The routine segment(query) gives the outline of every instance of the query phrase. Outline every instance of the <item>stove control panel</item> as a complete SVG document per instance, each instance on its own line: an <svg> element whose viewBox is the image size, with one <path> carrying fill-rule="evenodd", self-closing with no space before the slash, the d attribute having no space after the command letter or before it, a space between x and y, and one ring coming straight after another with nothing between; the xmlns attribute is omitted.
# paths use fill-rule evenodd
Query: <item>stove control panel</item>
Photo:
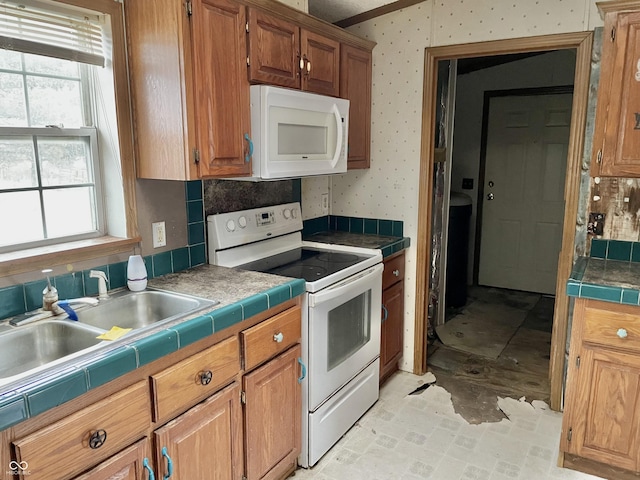
<svg viewBox="0 0 640 480"><path fill-rule="evenodd" d="M209 241L209 251L215 251L235 247L262 240L301 231L303 226L300 203L295 203L286 204L220 214L207 216L207 221Z"/></svg>

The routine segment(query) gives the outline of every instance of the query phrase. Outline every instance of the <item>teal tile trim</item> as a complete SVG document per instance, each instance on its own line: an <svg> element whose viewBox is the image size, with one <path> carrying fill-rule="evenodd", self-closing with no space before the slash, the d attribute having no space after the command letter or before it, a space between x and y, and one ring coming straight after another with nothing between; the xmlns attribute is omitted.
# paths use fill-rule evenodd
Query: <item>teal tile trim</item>
<svg viewBox="0 0 640 480"><path fill-rule="evenodd" d="M199 245L189 246L190 264L191 267L204 264L207 262L206 251L206 244L203 243Z"/></svg>
<svg viewBox="0 0 640 480"><path fill-rule="evenodd" d="M609 240L593 239L591 245L590 252L590 256L596 258L600 258L605 259L607 255L608 241Z"/></svg>
<svg viewBox="0 0 640 480"><path fill-rule="evenodd" d="M24 397L19 397L21 398L9 400L4 402L0 402L0 431L10 427L28 418L28 412Z"/></svg>
<svg viewBox="0 0 640 480"><path fill-rule="evenodd" d="M55 383L42 385L26 394L27 403L30 418L62 404L87 392L88 388L87 378L84 370L77 370L58 379L56 379Z"/></svg>
<svg viewBox="0 0 640 480"><path fill-rule="evenodd" d="M178 348L182 348L213 334L214 333L212 317L209 315L197 317L179 324L171 328L178 336Z"/></svg>
<svg viewBox="0 0 640 480"><path fill-rule="evenodd" d="M160 331L110 352L91 361L81 369L72 368L63 374L28 385L0 396L0 431L79 396L114 379L221 330L304 293L306 283L301 279L294 279L287 283L270 289L236 303L220 307L204 315L187 320L168 329Z"/></svg>
<svg viewBox="0 0 640 480"><path fill-rule="evenodd" d="M137 364L139 367L152 362L162 357L178 350L178 335L176 331L172 330L163 330L134 342L132 346L137 351Z"/></svg>
<svg viewBox="0 0 640 480"><path fill-rule="evenodd" d="M580 298L588 298L598 300L620 303L622 299L622 288L597 285L583 283L580 288Z"/></svg>
<svg viewBox="0 0 640 480"><path fill-rule="evenodd" d="M578 282L571 280L567 282L566 292L568 296L576 297L580 297L580 290L581 282Z"/></svg>
<svg viewBox="0 0 640 480"><path fill-rule="evenodd" d="M185 182L185 199L188 201L199 200L203 200L203 186L201 180L196 180L194 181L189 181Z"/></svg>
<svg viewBox="0 0 640 480"><path fill-rule="evenodd" d="M0 317L8 317L20 314L26 312L26 307L24 289L22 285L17 285L8 287L0 289Z"/></svg>
<svg viewBox="0 0 640 480"><path fill-rule="evenodd" d="M342 216L338 216L330 215L328 219L329 229L336 231L344 231L354 233L376 234L380 235L389 236L403 237L403 221ZM325 230L319 230L315 231L307 230L306 221L303 230L303 235L311 235Z"/></svg>
<svg viewBox="0 0 640 480"><path fill-rule="evenodd" d="M585 271L588 264L588 257L580 257L574 265L571 273L570 278L579 282L582 280Z"/></svg>
<svg viewBox="0 0 640 480"><path fill-rule="evenodd" d="M316 233L325 232L329 230L329 216L324 216L305 220L303 222L303 235L311 235Z"/></svg>
<svg viewBox="0 0 640 480"><path fill-rule="evenodd" d="M623 261L630 261L631 259L632 242L618 241L614 240L610 240L607 251L607 259Z"/></svg>
<svg viewBox="0 0 640 480"><path fill-rule="evenodd" d="M153 277L162 276L172 272L172 255L171 251L168 251L153 255L152 256L152 265Z"/></svg>
<svg viewBox="0 0 640 480"><path fill-rule="evenodd" d="M631 262L640 262L640 243L638 242L633 242L632 245L631 258Z"/></svg>
<svg viewBox="0 0 640 480"><path fill-rule="evenodd" d="M640 305L640 291L636 290L627 289L623 289L621 303L631 305Z"/></svg>
<svg viewBox="0 0 640 480"><path fill-rule="evenodd" d="M214 310L211 314L211 316L213 323L214 332L218 332L235 324L242 321L245 317L243 315L243 307L238 303L236 304L228 305L219 309Z"/></svg>
<svg viewBox="0 0 640 480"><path fill-rule="evenodd" d="M383 258L385 258L395 253L405 249L409 248L410 244L410 237L404 237L381 248L382 252Z"/></svg>
<svg viewBox="0 0 640 480"><path fill-rule="evenodd" d="M89 388L95 388L117 378L122 375L138 368L136 350L128 346L123 346L111 352L106 356L97 360L86 367Z"/></svg>
<svg viewBox="0 0 640 480"><path fill-rule="evenodd" d="M172 269L173 273L185 270L190 267L190 263L189 250L187 246L182 248L176 249L171 251Z"/></svg>
<svg viewBox="0 0 640 480"><path fill-rule="evenodd" d="M76 298L84 296L84 277L83 272L75 272L54 277L55 286L58 291L59 298L63 299ZM97 279L90 279L92 280L97 283Z"/></svg>
<svg viewBox="0 0 640 480"><path fill-rule="evenodd" d="M249 318L268 309L268 297L265 293L261 293L240 301L243 309L243 319Z"/></svg>

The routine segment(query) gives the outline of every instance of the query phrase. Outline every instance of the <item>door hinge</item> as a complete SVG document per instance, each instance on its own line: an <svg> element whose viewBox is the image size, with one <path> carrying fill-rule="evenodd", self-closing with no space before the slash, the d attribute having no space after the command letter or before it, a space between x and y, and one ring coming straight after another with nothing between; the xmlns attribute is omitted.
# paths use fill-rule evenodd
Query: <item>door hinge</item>
<svg viewBox="0 0 640 480"><path fill-rule="evenodd" d="M579 355L576 359L576 368L580 368L580 357Z"/></svg>
<svg viewBox="0 0 640 480"><path fill-rule="evenodd" d="M200 154L198 149L196 148L194 148L193 152L194 158L194 162L195 164L199 164L200 160Z"/></svg>
<svg viewBox="0 0 640 480"><path fill-rule="evenodd" d="M248 34L249 32L249 24L247 21L245 24L245 29Z"/></svg>
<svg viewBox="0 0 640 480"><path fill-rule="evenodd" d="M242 404L246 405L246 393L245 391L241 391L240 394L240 400Z"/></svg>
<svg viewBox="0 0 640 480"><path fill-rule="evenodd" d="M614 26L611 31L611 40L612 42L615 41L616 35L616 29Z"/></svg>
<svg viewBox="0 0 640 480"><path fill-rule="evenodd" d="M597 154L597 158L596 161L599 165L602 161L602 155L603 157L602 149L600 149Z"/></svg>
<svg viewBox="0 0 640 480"><path fill-rule="evenodd" d="M570 443L572 439L572 428L569 428L568 432L567 433L567 439Z"/></svg>
<svg viewBox="0 0 640 480"><path fill-rule="evenodd" d="M189 0L186 3L186 12L188 17L191 17L192 15L192 2L193 1Z"/></svg>

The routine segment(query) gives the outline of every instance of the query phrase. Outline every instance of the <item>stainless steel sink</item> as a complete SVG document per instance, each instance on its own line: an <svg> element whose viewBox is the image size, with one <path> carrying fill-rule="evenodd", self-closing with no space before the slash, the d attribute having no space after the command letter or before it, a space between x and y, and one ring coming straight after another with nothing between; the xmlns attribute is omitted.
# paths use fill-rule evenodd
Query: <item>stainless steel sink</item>
<svg viewBox="0 0 640 480"><path fill-rule="evenodd" d="M89 348L102 342L96 338L100 333L95 330L68 320L48 320L8 330L3 330L0 334L0 379L6 378L26 372Z"/></svg>
<svg viewBox="0 0 640 480"><path fill-rule="evenodd" d="M134 292L124 291L111 296L105 300L101 300L98 306L85 308L77 311L79 322L106 330L110 330L114 326L125 328L138 329L191 314L217 303L206 299L159 290L146 290L141 292Z"/></svg>

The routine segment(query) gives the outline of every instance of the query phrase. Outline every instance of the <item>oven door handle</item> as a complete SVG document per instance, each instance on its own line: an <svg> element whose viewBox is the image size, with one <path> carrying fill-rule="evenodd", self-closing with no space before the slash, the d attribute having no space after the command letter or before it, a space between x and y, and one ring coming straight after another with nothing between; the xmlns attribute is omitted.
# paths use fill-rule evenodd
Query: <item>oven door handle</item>
<svg viewBox="0 0 640 480"><path fill-rule="evenodd" d="M382 264L377 264L367 270L340 282L317 293L309 294L309 306L314 307L319 304L326 302L349 293L349 290L368 280L377 275L381 275L384 268Z"/></svg>

